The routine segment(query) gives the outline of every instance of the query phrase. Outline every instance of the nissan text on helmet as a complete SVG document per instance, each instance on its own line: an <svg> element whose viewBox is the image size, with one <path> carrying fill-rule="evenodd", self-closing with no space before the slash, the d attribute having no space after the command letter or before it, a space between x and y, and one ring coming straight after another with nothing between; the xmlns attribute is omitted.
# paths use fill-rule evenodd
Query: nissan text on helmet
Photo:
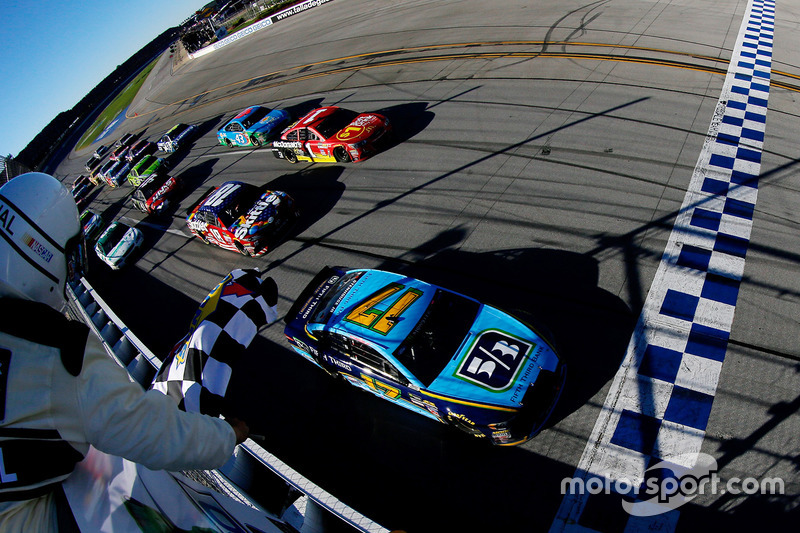
<svg viewBox="0 0 800 533"><path fill-rule="evenodd" d="M66 302L65 283L81 279L86 265L86 250L77 207L71 194L60 182L51 176L41 173L27 173L14 178L0 188L0 295L38 301L59 310L63 308Z"/></svg>

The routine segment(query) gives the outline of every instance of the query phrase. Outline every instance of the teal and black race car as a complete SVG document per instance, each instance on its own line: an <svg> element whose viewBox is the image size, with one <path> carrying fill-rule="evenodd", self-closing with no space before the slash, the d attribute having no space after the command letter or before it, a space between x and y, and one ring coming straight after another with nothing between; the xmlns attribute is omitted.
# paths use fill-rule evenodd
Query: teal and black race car
<svg viewBox="0 0 800 533"><path fill-rule="evenodd" d="M425 416L456 427L476 437L486 438L495 445L512 445L524 442L540 431L556 405L566 377L566 368L550 341L528 324L498 309L458 293L402 275L378 270L326 267L309 284L286 315L285 335L296 352L334 376Z"/></svg>
<svg viewBox="0 0 800 533"><path fill-rule="evenodd" d="M261 146L278 134L290 122L290 115L287 111L280 109L270 109L260 106L251 106L242 111L217 131L218 139L220 144L230 147L235 146Z"/></svg>

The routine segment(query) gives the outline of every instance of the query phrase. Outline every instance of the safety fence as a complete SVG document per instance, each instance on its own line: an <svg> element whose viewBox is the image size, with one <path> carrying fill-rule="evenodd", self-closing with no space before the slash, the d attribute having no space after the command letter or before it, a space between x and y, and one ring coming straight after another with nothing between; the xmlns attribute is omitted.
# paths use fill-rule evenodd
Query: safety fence
<svg viewBox="0 0 800 533"><path fill-rule="evenodd" d="M189 54L189 57L193 59L207 54L229 45L258 31L268 27L277 22L310 9L332 1L333 0L307 0L295 4L288 8L258 21L209 45L204 47Z"/></svg>
<svg viewBox="0 0 800 533"><path fill-rule="evenodd" d="M342 526L358 532L380 533L388 531L306 478L249 438L238 447L230 461L218 471L193 472L184 474L234 499L257 509L263 509L279 517L290 511L302 513L304 519L302 531L342 531ZM162 362L122 321L102 299L84 278L67 288L70 299L69 309L73 317L85 322L101 341L108 354L127 370L132 379L146 389L150 386ZM331 529L326 516L336 516L341 522ZM262 495L269 494L269 500Z"/></svg>

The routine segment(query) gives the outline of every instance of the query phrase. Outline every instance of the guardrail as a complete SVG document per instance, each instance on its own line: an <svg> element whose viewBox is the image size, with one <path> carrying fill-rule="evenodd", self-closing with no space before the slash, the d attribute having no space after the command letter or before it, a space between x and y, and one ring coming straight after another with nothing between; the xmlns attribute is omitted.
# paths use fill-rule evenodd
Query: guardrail
<svg viewBox="0 0 800 533"><path fill-rule="evenodd" d="M222 39L187 55L193 59L210 53L235 42L260 30L270 26L277 22L310 9L329 2L333 0L305 0L277 13L264 18L245 28L227 36Z"/></svg>
<svg viewBox="0 0 800 533"><path fill-rule="evenodd" d="M249 438L237 447L232 459L218 471L186 473L188 477L193 478L230 497L256 508L262 508L281 517L292 508L304 516L302 532L322 532L329 531L324 515L334 516L354 531L369 533L389 533L386 529L361 514L306 478ZM162 361L145 346L102 299L84 278L77 283L67 287L71 314L88 325L101 341L108 354L127 370L132 379L147 390L161 365ZM259 497L259 492L273 495L273 500L266 501ZM342 527L334 527L334 531L342 531ZM270 490L259 490L268 486Z"/></svg>

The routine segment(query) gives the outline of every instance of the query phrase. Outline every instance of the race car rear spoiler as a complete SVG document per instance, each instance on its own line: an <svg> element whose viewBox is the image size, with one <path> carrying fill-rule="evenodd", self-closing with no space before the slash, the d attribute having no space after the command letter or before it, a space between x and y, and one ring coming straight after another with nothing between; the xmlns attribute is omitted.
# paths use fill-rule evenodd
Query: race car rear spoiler
<svg viewBox="0 0 800 533"><path fill-rule="evenodd" d="M342 275L342 269L334 267L325 266L303 290L284 317L284 322L288 324L295 320L312 297L322 288L327 285L331 277Z"/></svg>

